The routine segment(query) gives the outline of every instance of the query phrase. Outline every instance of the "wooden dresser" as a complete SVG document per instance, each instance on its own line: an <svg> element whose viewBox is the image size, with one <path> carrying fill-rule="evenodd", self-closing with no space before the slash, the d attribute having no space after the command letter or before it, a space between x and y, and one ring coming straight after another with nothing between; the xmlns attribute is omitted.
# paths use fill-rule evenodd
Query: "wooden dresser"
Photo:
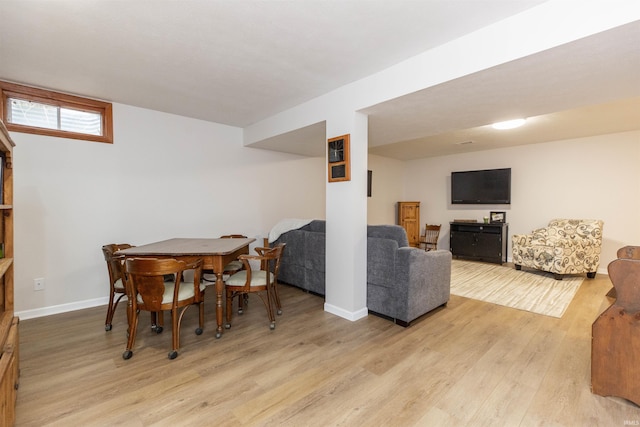
<svg viewBox="0 0 640 427"><path fill-rule="evenodd" d="M11 426L15 424L15 406L18 386L19 366L18 318L14 316L14 268L13 257L14 253L13 240L13 173L12 165L13 143L4 124L0 120L0 137L1 171L0 176L2 182L0 204L1 219L0 224L0 352L0 426Z"/></svg>
<svg viewBox="0 0 640 427"><path fill-rule="evenodd" d="M419 247L420 243L419 241L420 237L420 202L417 202L398 202L398 212L397 223L405 229L408 237L409 245L415 247Z"/></svg>

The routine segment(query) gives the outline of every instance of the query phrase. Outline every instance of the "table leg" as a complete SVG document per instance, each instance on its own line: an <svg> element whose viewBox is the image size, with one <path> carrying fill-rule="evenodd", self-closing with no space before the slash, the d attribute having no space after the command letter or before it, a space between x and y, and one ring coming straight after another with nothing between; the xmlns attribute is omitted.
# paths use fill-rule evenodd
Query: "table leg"
<svg viewBox="0 0 640 427"><path fill-rule="evenodd" d="M223 274L223 272L216 273L216 281L215 285L216 293L216 319L217 325L216 338L220 338L222 336L223 326L223 305L224 287Z"/></svg>

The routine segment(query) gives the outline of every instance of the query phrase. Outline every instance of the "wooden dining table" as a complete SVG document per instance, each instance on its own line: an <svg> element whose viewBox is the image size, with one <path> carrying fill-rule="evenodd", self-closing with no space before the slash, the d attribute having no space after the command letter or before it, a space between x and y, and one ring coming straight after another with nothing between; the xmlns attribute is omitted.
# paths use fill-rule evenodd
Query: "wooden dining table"
<svg viewBox="0 0 640 427"><path fill-rule="evenodd" d="M229 262L237 259L239 255L249 254L249 245L256 240L252 238L174 238L170 239L133 247L116 252L115 255L122 255L126 258L172 258L184 261L188 263L199 259L203 259L203 269L213 270L216 275L215 289L216 293L216 318L217 326L216 337L221 338L223 330L223 299L224 287L223 274L224 268Z"/></svg>

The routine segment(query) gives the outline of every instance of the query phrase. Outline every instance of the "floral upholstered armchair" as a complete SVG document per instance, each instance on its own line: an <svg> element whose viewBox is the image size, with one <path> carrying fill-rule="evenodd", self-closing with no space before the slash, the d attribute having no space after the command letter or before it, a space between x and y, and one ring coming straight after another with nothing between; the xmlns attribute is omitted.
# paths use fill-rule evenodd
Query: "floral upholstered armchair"
<svg viewBox="0 0 640 427"><path fill-rule="evenodd" d="M556 279L561 280L564 274L571 274L586 273L588 278L594 278L599 265L602 239L603 220L558 219L550 220L548 227L535 230L530 234L512 235L512 260L517 270L520 270L523 266L553 273Z"/></svg>

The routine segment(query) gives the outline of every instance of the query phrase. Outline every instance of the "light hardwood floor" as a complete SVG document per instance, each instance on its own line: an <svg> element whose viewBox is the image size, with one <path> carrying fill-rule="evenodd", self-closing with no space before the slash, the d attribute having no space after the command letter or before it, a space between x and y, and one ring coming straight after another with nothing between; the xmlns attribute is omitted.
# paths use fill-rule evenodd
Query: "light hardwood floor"
<svg viewBox="0 0 640 427"><path fill-rule="evenodd" d="M183 325L181 351L176 360L167 359L171 338L170 329L157 336L148 329L148 316L142 316L133 358L125 361L121 356L125 346L126 315L123 307L118 307L112 332L103 331L106 306L20 322L20 359L21 377L16 411L18 426L149 426L153 425L224 426L455 426L619 426L640 424L640 407L621 399L593 395L590 391L591 323L611 302L605 295L612 286L607 276L599 276L594 280L585 280L564 316L560 320L452 295L448 306L424 317L406 329L373 315L354 323L324 312L322 298L282 285L284 314L278 318L276 331L270 331L264 307L258 298L252 298L244 316L235 315L233 327L220 339L214 338L213 293L209 288L204 335L195 336L196 310L191 308Z"/></svg>

